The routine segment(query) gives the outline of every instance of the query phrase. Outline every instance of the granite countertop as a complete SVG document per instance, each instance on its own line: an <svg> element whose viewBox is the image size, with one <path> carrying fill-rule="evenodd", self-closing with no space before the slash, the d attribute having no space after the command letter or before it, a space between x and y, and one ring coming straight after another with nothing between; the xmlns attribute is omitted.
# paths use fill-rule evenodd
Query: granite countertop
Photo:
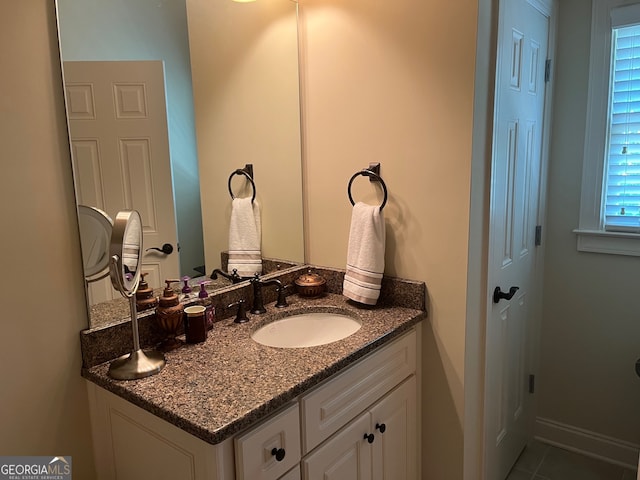
<svg viewBox="0 0 640 480"><path fill-rule="evenodd" d="M108 362L82 370L85 378L211 444L218 444L268 415L328 377L348 366L374 349L399 336L426 317L425 310L389 305L370 307L359 306L336 293L309 300L292 294L288 297L289 307L277 310L272 303L267 305L267 313L262 315L249 315L250 322L238 325L230 318L216 322L206 341L200 344L183 346L166 354L167 365L158 375L131 381L117 381L108 377ZM276 348L260 345L250 338L251 333L261 326L283 316L302 312L328 311L350 314L360 319L363 325L356 333L342 340L325 345L307 348Z"/></svg>

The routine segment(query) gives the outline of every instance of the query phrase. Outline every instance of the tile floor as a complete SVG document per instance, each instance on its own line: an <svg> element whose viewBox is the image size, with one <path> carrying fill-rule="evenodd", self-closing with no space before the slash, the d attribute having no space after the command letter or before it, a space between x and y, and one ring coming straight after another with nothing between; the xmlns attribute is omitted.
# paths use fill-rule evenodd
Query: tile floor
<svg viewBox="0 0 640 480"><path fill-rule="evenodd" d="M636 472L628 469L542 443L537 441L532 441L521 455L506 480L636 480Z"/></svg>

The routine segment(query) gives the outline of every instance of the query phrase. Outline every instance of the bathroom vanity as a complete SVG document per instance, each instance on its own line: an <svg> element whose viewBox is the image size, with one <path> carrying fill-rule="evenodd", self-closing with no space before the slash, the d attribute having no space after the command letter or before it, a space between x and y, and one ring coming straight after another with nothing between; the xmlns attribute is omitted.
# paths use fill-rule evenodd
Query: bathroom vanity
<svg viewBox="0 0 640 480"><path fill-rule="evenodd" d="M205 343L184 346L166 354L166 367L157 375L133 381L117 381L108 377L108 364L85 365L83 375L88 381L96 463L100 479L277 479L418 478L419 419L417 407L419 387L420 321L426 317L424 283L396 281L386 285L390 296L395 292L397 301L382 301L374 308L359 307L332 291L339 288L339 271L332 288L323 298L307 299L291 294L286 309L275 309L273 303L267 305L267 314L251 316L248 323L236 324L232 317L216 322ZM337 312L358 318L363 327L340 341L309 348L275 348L262 345L251 339L252 332L280 317L301 312Z"/></svg>

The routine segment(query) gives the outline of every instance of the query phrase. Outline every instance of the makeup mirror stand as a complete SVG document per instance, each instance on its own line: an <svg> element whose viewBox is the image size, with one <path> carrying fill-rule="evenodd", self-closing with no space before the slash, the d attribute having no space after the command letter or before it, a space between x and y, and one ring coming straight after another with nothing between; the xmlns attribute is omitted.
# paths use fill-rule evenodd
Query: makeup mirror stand
<svg viewBox="0 0 640 480"><path fill-rule="evenodd" d="M165 359L163 354L155 350L149 350L145 352L140 348L136 304L135 295L131 295L129 299L131 315L133 343L133 348L132 352L113 361L110 365L108 373L112 378L122 380L137 379L146 377L160 372L165 365Z"/></svg>
<svg viewBox="0 0 640 480"><path fill-rule="evenodd" d="M132 352L113 361L110 365L108 373L110 377L119 380L127 380L143 378L159 373L165 365L165 358L163 354L155 350L142 351L140 346L135 293L140 279L141 257L139 253L142 249L142 225L138 211L124 211L117 214L112 235L110 251L111 256L109 265L113 287L129 300L131 317L133 344ZM127 265L134 273L125 272L124 252L128 252L128 259L135 258L136 265ZM131 251L137 252L132 258Z"/></svg>

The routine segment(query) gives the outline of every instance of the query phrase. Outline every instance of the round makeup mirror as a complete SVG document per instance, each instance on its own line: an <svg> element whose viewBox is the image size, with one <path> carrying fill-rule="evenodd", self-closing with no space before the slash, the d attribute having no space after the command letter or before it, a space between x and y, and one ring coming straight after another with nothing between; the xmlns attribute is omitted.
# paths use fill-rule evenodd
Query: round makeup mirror
<svg viewBox="0 0 640 480"><path fill-rule="evenodd" d="M135 293L140 277L143 242L142 223L139 213L133 209L118 212L114 223L109 253L111 258L110 267L111 280L114 286L124 297L129 298Z"/></svg>
<svg viewBox="0 0 640 480"><path fill-rule="evenodd" d="M93 282L101 279L110 274L108 270L110 255L109 249L113 226L113 220L103 211L94 207L79 204L78 209L79 224L83 264L85 278L87 282Z"/></svg>
<svg viewBox="0 0 640 480"><path fill-rule="evenodd" d="M165 364L164 354L154 350L142 351L140 347L135 294L140 279L143 245L143 230L140 214L134 210L119 211L114 222L109 251L110 257L109 268L112 284L124 297L129 299L131 315L133 346L132 352L113 361L110 366L108 373L111 377L120 380L128 380L146 377L160 372Z"/></svg>

